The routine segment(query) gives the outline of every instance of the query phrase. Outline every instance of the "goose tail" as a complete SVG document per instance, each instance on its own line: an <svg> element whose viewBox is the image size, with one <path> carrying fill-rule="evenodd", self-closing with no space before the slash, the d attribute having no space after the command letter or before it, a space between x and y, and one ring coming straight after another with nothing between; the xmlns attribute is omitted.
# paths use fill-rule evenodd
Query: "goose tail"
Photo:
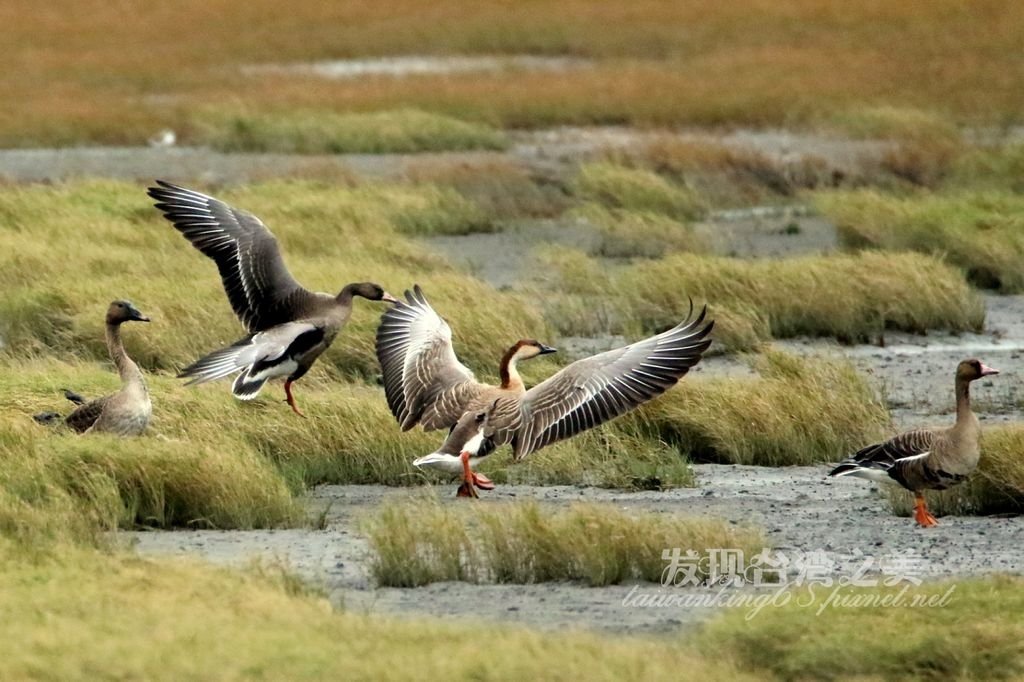
<svg viewBox="0 0 1024 682"><path fill-rule="evenodd" d="M241 400L250 400L256 397L259 393L267 379L267 376L257 377L252 377L252 368L248 368L238 376L234 381L232 387L232 394L237 398Z"/></svg>
<svg viewBox="0 0 1024 682"><path fill-rule="evenodd" d="M248 345L248 339L230 346L215 351L203 357L182 370L176 377L180 378L189 379L186 385L200 384L226 377L248 367L251 361L242 356Z"/></svg>

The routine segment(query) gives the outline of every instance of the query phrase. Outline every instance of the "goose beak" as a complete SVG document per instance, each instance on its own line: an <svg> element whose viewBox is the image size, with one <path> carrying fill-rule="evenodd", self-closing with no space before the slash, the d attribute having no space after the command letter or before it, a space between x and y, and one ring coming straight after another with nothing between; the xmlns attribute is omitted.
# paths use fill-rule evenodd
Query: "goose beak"
<svg viewBox="0 0 1024 682"><path fill-rule="evenodd" d="M543 344L539 344L540 348L539 355L548 354L557 352L557 348L547 346Z"/></svg>
<svg viewBox="0 0 1024 682"><path fill-rule="evenodd" d="M150 318L144 315L136 308L132 307L129 311L129 319L135 321L146 322L150 322Z"/></svg>
<svg viewBox="0 0 1024 682"><path fill-rule="evenodd" d="M980 376L996 375L1000 373L997 369L989 367L983 364L981 366L981 371Z"/></svg>
<svg viewBox="0 0 1024 682"><path fill-rule="evenodd" d="M382 296L381 300L390 303L394 304L399 303L399 300L390 294L386 292Z"/></svg>

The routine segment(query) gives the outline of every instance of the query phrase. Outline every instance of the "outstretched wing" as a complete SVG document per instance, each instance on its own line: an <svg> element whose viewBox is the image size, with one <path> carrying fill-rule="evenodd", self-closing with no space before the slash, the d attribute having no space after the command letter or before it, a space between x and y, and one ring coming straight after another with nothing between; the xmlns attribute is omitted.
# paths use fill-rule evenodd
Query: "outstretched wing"
<svg viewBox="0 0 1024 682"><path fill-rule="evenodd" d="M705 306L695 320L684 321L672 329L630 345L577 361L526 392L522 401L523 416L520 429L513 441L515 459L520 459L539 449L615 418L660 394L675 384L699 361L711 342L709 335L714 322L705 322L706 310Z"/></svg>
<svg viewBox="0 0 1024 682"><path fill-rule="evenodd" d="M421 422L426 430L452 427L461 416L468 404L482 388L470 370L459 361L453 350L451 329L429 304L420 288L417 284L412 291L405 291L406 301L397 303L384 313L376 337L376 352L382 368L385 391L389 407L404 431Z"/></svg>
<svg viewBox="0 0 1024 682"><path fill-rule="evenodd" d="M226 292L233 309L248 331L257 332L292 320L289 310L302 306L316 295L301 286L288 271L281 256L276 239L258 218L207 195L158 180L156 187L148 188L148 194L157 201L156 206L197 249L216 262Z"/></svg>

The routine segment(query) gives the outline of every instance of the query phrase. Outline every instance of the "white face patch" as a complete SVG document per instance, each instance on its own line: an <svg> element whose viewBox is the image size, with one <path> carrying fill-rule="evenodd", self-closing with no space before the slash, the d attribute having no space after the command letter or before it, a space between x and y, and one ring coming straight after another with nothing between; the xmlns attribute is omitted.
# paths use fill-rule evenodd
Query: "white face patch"
<svg viewBox="0 0 1024 682"><path fill-rule="evenodd" d="M478 453L484 439L482 429L466 442L462 449L469 452L472 456Z"/></svg>

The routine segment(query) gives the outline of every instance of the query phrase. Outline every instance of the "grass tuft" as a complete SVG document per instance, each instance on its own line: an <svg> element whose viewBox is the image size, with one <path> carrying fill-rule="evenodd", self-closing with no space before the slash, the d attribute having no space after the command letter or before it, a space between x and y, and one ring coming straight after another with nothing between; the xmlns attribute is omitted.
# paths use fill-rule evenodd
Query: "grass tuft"
<svg viewBox="0 0 1024 682"><path fill-rule="evenodd" d="M232 152L275 152L309 154L372 153L406 153L490 149L504 149L507 143L502 133L481 123L471 123L447 116L410 109L369 113L337 113L330 111L293 111L286 113L227 113L215 110L199 118L196 123L198 140L221 151Z"/></svg>
<svg viewBox="0 0 1024 682"><path fill-rule="evenodd" d="M970 281L981 287L1012 293L1024 292L1024 272L1020 267L1024 254L1024 198L1007 193L972 193L949 196L893 197L870 191L821 194L817 200L819 208L836 222L841 243L849 249L870 248L896 251L910 250L934 254L963 269Z"/></svg>
<svg viewBox="0 0 1024 682"><path fill-rule="evenodd" d="M625 209L660 214L673 219L684 221L701 217L706 209L700 197L692 190L684 186L673 183L650 171L629 168L610 163L602 162L585 164L580 169L574 185L574 192L584 199L598 203L610 209Z"/></svg>
<svg viewBox="0 0 1024 682"><path fill-rule="evenodd" d="M708 300L714 318L716 305L725 306L729 313L724 320L733 324L728 336L714 337L719 340L735 339L745 348L766 322L773 337L832 336L847 342L874 340L888 328L919 333L934 329L981 331L985 308L979 295L972 291L958 271L932 256L909 253L864 252L853 255L810 256L780 260L747 260L676 253L661 260L640 262L612 270L580 254L564 253L548 259L549 266L558 274L563 293L583 298L604 291L618 294L605 303L610 332L636 337L671 327L687 314L690 296L699 304ZM562 334L589 333L572 327L571 314L552 321Z"/></svg>
<svg viewBox="0 0 1024 682"><path fill-rule="evenodd" d="M572 216L576 221L594 229L600 237L592 251L592 255L608 258L638 258L657 259L674 252L705 252L708 247L702 238L695 233L691 225L654 212L623 209L609 209L597 204L588 203L573 211Z"/></svg>
<svg viewBox="0 0 1024 682"><path fill-rule="evenodd" d="M566 509L549 509L530 501L487 506L441 503L427 496L386 507L366 525L372 553L372 573L380 586L413 587L438 581L457 580L472 582L531 583L572 580L600 586L631 580L659 581L666 565L661 553L666 549L695 550L703 556L709 548L725 547L755 550L763 546L763 535L754 529L737 527L714 518L674 518L657 513L627 514L607 505L576 504Z"/></svg>
<svg viewBox="0 0 1024 682"><path fill-rule="evenodd" d="M659 400L642 409L635 418L645 421L664 439L694 460L766 466L807 465L830 461L866 442L881 437L889 423L888 411L861 375L847 362L842 360L795 356L776 351L769 351L753 359L754 378L687 379Z"/></svg>

